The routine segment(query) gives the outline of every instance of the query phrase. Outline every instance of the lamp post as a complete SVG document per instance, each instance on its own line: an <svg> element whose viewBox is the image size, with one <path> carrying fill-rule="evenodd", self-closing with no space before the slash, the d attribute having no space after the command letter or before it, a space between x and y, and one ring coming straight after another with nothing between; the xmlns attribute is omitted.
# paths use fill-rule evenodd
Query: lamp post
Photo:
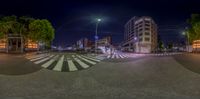
<svg viewBox="0 0 200 99"><path fill-rule="evenodd" d="M183 32L182 35L186 36L186 40L187 38L186 43L186 47L189 53L189 44L190 46L189 41L189 35L187 31L185 32Z"/></svg>
<svg viewBox="0 0 200 99"><path fill-rule="evenodd" d="M136 52L136 48L138 48L136 46L138 45L136 45L138 38L136 37L134 37L134 43L133 41L134 45L134 52Z"/></svg>
<svg viewBox="0 0 200 99"><path fill-rule="evenodd" d="M97 53L97 49L98 47L97 43L98 39L98 26L101 21L102 20L98 18L97 20L95 33L95 53Z"/></svg>

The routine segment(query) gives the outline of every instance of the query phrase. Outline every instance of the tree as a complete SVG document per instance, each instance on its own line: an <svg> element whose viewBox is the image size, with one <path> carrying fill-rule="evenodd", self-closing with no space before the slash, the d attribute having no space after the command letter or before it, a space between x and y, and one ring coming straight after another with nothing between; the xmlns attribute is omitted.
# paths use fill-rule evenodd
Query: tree
<svg viewBox="0 0 200 99"><path fill-rule="evenodd" d="M50 46L51 42L54 38L54 31L55 31L52 25L48 20L44 19L40 20L40 19L35 20L35 19L30 17L24 16L18 18L15 16L0 16L0 38L4 37L8 34L20 34L22 37L24 42L21 43L24 45L25 45L25 41L26 43L28 39L30 39L39 43L40 42L44 43L49 46Z"/></svg>
<svg viewBox="0 0 200 99"><path fill-rule="evenodd" d="M0 20L0 31L4 33L5 35L9 33L14 33L15 32L14 28L14 24L16 24L16 21L17 17L15 16L5 16L7 17L2 17Z"/></svg>
<svg viewBox="0 0 200 99"><path fill-rule="evenodd" d="M1 40L4 36L4 33L2 32L0 32L0 38Z"/></svg>
<svg viewBox="0 0 200 99"><path fill-rule="evenodd" d="M173 42L168 42L167 47L167 48L171 50L173 47Z"/></svg>
<svg viewBox="0 0 200 99"><path fill-rule="evenodd" d="M158 35L158 39L157 40L158 44L157 45L157 49L158 51L162 51L164 48L164 44L161 39L161 37L162 36Z"/></svg>
<svg viewBox="0 0 200 99"><path fill-rule="evenodd" d="M54 31L55 31L53 27L49 21L45 19L40 20L38 19L33 21L29 24L29 27L30 31L29 36L31 39L32 40L39 42L37 43L41 42L44 43L49 46L50 46L51 42L54 38Z"/></svg>
<svg viewBox="0 0 200 99"><path fill-rule="evenodd" d="M33 18L26 16L21 16L23 17L19 17L18 21L20 24L19 33L23 35L25 37L23 38L28 38L29 32L29 24L34 21L34 18Z"/></svg>
<svg viewBox="0 0 200 99"><path fill-rule="evenodd" d="M158 47L161 52L164 48L164 43L161 41L158 42Z"/></svg>
<svg viewBox="0 0 200 99"><path fill-rule="evenodd" d="M194 40L196 40L200 39L200 14L192 14L190 20L189 18L187 22L190 24L190 29L189 27L186 31L186 33L189 33L187 35L189 39L189 43L191 44Z"/></svg>

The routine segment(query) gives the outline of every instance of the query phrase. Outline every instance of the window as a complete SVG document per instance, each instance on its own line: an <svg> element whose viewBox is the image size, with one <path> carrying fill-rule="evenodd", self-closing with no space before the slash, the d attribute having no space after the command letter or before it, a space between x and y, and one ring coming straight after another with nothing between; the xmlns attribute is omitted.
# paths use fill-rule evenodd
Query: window
<svg viewBox="0 0 200 99"><path fill-rule="evenodd" d="M145 41L150 41L150 38L145 37Z"/></svg>
<svg viewBox="0 0 200 99"><path fill-rule="evenodd" d="M143 34L144 33L139 33L139 36L142 36Z"/></svg>
<svg viewBox="0 0 200 99"><path fill-rule="evenodd" d="M150 33L149 32L145 32L145 35L150 35Z"/></svg>
<svg viewBox="0 0 200 99"><path fill-rule="evenodd" d="M150 24L145 23L145 26L150 26Z"/></svg>
<svg viewBox="0 0 200 99"><path fill-rule="evenodd" d="M139 41L142 41L144 39L140 38Z"/></svg>
<svg viewBox="0 0 200 99"><path fill-rule="evenodd" d="M145 20L145 23L150 23L150 21Z"/></svg>
<svg viewBox="0 0 200 99"><path fill-rule="evenodd" d="M142 27L142 25L139 25L139 27Z"/></svg>
<svg viewBox="0 0 200 99"><path fill-rule="evenodd" d="M150 28L145 28L145 30L150 30Z"/></svg>

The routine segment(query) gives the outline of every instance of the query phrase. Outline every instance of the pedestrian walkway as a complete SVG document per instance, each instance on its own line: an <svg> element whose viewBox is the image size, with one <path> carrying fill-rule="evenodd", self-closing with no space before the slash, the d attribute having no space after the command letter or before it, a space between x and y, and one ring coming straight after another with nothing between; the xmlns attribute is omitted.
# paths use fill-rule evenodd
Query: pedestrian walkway
<svg viewBox="0 0 200 99"><path fill-rule="evenodd" d="M124 53L114 53L112 54L102 54L94 56L96 57L96 58L101 60L110 59L119 59L128 58L130 56Z"/></svg>
<svg viewBox="0 0 200 99"><path fill-rule="evenodd" d="M174 52L172 53L159 53L149 54L152 56L161 56L159 57L164 56L171 56L175 55L184 54L180 52Z"/></svg>
<svg viewBox="0 0 200 99"><path fill-rule="evenodd" d="M55 71L66 72L76 71L86 69L90 67L95 65L101 61L102 60L95 58L97 57L88 56L90 55L73 54L69 55L70 54L65 55L57 54L50 54L47 53L43 54L38 54L32 55L34 54L24 56L29 60L35 64L37 64L44 68Z"/></svg>
<svg viewBox="0 0 200 99"><path fill-rule="evenodd" d="M112 54L107 55L107 57L105 58L110 59L117 59L128 58L128 55L122 53L118 54L119 53L116 53Z"/></svg>

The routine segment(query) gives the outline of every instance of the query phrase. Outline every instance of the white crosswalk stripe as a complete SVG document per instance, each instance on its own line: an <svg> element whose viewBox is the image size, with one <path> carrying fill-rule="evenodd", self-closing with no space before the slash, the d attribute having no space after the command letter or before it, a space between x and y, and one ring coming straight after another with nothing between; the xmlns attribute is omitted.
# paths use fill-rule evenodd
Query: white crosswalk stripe
<svg viewBox="0 0 200 99"><path fill-rule="evenodd" d="M29 60L31 61L35 61L41 59L42 59L49 56L50 55L46 55L36 58Z"/></svg>
<svg viewBox="0 0 200 99"><path fill-rule="evenodd" d="M88 68L90 66L81 61L73 55L72 56L77 63L81 65L79 66L82 66L84 68Z"/></svg>
<svg viewBox="0 0 200 99"><path fill-rule="evenodd" d="M89 57L81 55L83 57L87 59L94 60L92 61L100 62L101 60Z"/></svg>
<svg viewBox="0 0 200 99"><path fill-rule="evenodd" d="M43 63L42 67L46 68L50 66L52 63L56 61L56 59L60 56L58 55L56 56L44 64Z"/></svg>
<svg viewBox="0 0 200 99"><path fill-rule="evenodd" d="M150 54L153 56L171 56L181 54L183 53L158 53L156 54Z"/></svg>
<svg viewBox="0 0 200 99"><path fill-rule="evenodd" d="M115 59L128 58L129 56L124 54L120 54L114 53L116 54L110 54L105 57L108 59Z"/></svg>
<svg viewBox="0 0 200 99"><path fill-rule="evenodd" d="M117 60L119 58L119 54L117 54L116 56Z"/></svg>
<svg viewBox="0 0 200 99"><path fill-rule="evenodd" d="M111 55L108 55L107 58L111 58Z"/></svg>
<svg viewBox="0 0 200 99"><path fill-rule="evenodd" d="M34 62L35 64L39 64L48 60L54 56L55 55L52 55L48 57L38 61Z"/></svg>
<svg viewBox="0 0 200 99"><path fill-rule="evenodd" d="M113 55L112 56L111 58L115 58L115 54Z"/></svg>
<svg viewBox="0 0 200 99"><path fill-rule="evenodd" d="M64 55L62 55L62 56L59 61L58 61L56 65L53 69L53 70L57 71L61 71L62 69L63 64L64 60Z"/></svg>
<svg viewBox="0 0 200 99"><path fill-rule="evenodd" d="M40 54L38 55L27 55L26 58L28 59L32 59L37 58L48 54Z"/></svg>
<svg viewBox="0 0 200 99"><path fill-rule="evenodd" d="M92 61L91 61L82 57L78 55L76 55L76 56L85 61L89 63L94 65L95 64L97 63Z"/></svg>
<svg viewBox="0 0 200 99"><path fill-rule="evenodd" d="M69 67L69 71L74 71L78 70L75 65L71 59L67 59L68 67Z"/></svg>

